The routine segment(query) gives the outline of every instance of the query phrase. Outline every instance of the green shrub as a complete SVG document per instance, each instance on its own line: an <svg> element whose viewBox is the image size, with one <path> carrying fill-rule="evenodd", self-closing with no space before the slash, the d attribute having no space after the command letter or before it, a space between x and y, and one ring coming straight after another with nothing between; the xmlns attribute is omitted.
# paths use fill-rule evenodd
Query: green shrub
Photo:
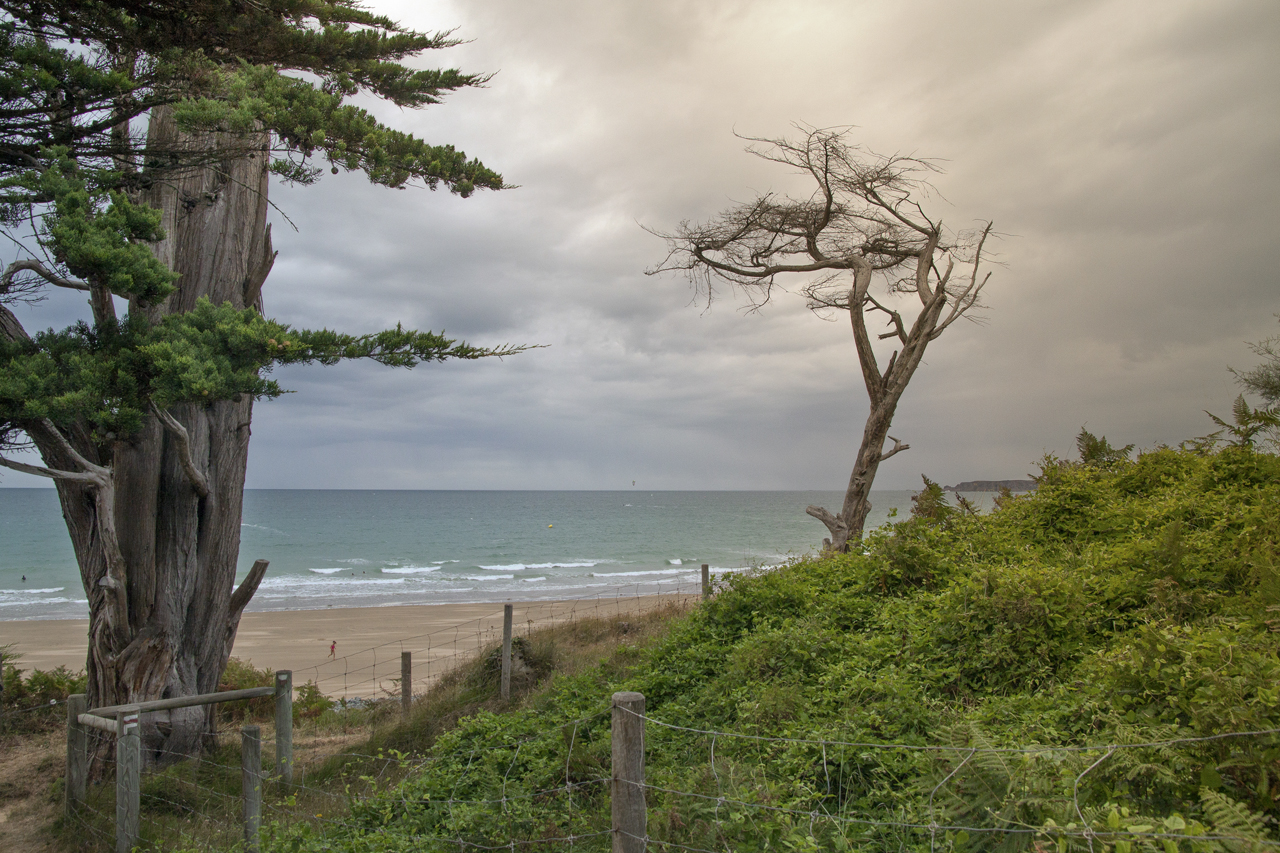
<svg viewBox="0 0 1280 853"><path fill-rule="evenodd" d="M273 686L275 672L254 667L251 663L233 657L228 660L227 665L219 682L218 692ZM274 716L274 699L270 695L253 699L218 703L218 716L225 723L238 723L248 720L268 720Z"/></svg>
<svg viewBox="0 0 1280 853"><path fill-rule="evenodd" d="M314 681L310 680L297 689L292 706L294 723L297 723L304 719L316 719L325 711L332 707L333 701L322 693Z"/></svg>
<svg viewBox="0 0 1280 853"><path fill-rule="evenodd" d="M594 671L555 679L534 704L504 714L483 710L433 735L422 768L393 790L356 805L351 822L277 840L304 850L410 849L423 838L501 848L608 830L609 695L616 690L640 690L653 721L645 729L651 843L741 851L832 849L941 851L1091 850L1095 853L1238 851L1280 841L1280 737L1256 733L1280 726L1280 461L1248 448L1130 451L1093 439L1088 465L1046 458L1036 492L1002 498L989 516L949 506L940 489L927 488L911 517L867 538L865 552L802 561L773 571L738 575L649 648L624 647ZM492 660L473 677L492 680Z"/></svg>

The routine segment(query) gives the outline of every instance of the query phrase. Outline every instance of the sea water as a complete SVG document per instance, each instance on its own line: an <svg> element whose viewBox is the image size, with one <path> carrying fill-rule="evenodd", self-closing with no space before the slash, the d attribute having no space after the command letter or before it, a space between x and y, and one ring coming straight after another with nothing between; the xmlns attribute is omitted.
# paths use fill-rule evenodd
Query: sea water
<svg viewBox="0 0 1280 853"><path fill-rule="evenodd" d="M547 600L696 590L704 562L717 575L770 567L818 550L827 530L803 511L811 503L837 511L842 496L836 492L540 491L246 490L242 522L238 582L257 558L271 563L249 610L275 610L434 603ZM0 620L86 617L87 603L53 489L0 489ZM873 491L869 530L909 511L912 491ZM989 507L992 494L977 499Z"/></svg>

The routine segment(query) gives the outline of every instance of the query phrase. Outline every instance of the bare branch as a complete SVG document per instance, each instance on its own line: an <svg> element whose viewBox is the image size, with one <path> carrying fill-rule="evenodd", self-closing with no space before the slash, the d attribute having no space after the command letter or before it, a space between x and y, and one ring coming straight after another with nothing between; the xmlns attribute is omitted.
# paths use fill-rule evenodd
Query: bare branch
<svg viewBox="0 0 1280 853"><path fill-rule="evenodd" d="M164 426L174 437L179 462L194 490L200 497L207 498L210 493L210 489L207 478L199 470L192 456L190 437L185 427L167 412L152 403L151 407L154 413Z"/></svg>
<svg viewBox="0 0 1280 853"><path fill-rule="evenodd" d="M247 605L255 592L264 576L268 566L268 560L260 559L255 561L250 571L245 578L232 594L229 606L229 616L238 622L239 616Z"/></svg>
<svg viewBox="0 0 1280 853"><path fill-rule="evenodd" d="M111 476L111 469L97 465L89 461L76 450L52 421L47 418L42 418L39 422L44 428L52 439L58 444L60 449L87 472L96 475L100 483Z"/></svg>
<svg viewBox="0 0 1280 853"><path fill-rule="evenodd" d="M955 296L951 310L946 318L938 324L931 336L931 340L936 338L959 317L963 315L977 304L981 292L991 277L990 271L979 282L978 277L986 241L992 232L993 222L988 221L981 232L972 259L972 267L969 282L961 292ZM948 266L948 277L951 268Z"/></svg>
<svg viewBox="0 0 1280 853"><path fill-rule="evenodd" d="M880 335L878 339L883 340L893 337L898 337L905 345L907 342L907 334L905 330L901 314L880 304L875 298L868 293L867 299L874 310L878 310L888 315L892 324L894 327L894 331Z"/></svg>
<svg viewBox="0 0 1280 853"><path fill-rule="evenodd" d="M900 452L910 449L910 445L901 442L896 438L892 436L887 437L894 442L894 446L889 452L881 452L879 459L882 462L895 455Z"/></svg>
<svg viewBox="0 0 1280 853"><path fill-rule="evenodd" d="M58 480L64 480L84 483L88 485L96 485L99 479L94 473L64 471L22 463L0 456L0 465L9 469L28 474Z"/></svg>
<svg viewBox="0 0 1280 853"><path fill-rule="evenodd" d="M62 277L51 270L38 260L32 259L21 259L11 263L0 277L0 293L7 292L12 285L14 275L19 272L24 271L34 272L50 284L60 287L87 292L91 291L90 285L81 281Z"/></svg>

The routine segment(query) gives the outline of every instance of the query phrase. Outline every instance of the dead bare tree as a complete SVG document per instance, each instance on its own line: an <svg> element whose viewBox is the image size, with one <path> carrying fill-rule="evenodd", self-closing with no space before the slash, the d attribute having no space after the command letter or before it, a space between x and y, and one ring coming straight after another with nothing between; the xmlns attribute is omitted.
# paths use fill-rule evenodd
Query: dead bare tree
<svg viewBox="0 0 1280 853"><path fill-rule="evenodd" d="M685 272L709 305L718 281L744 292L755 310L770 300L780 276L800 279L800 290L814 312L848 311L870 407L854 467L839 514L811 505L806 512L824 523L832 535L822 543L825 551L843 552L860 539L870 507L869 493L880 463L910 446L889 435L895 410L929 345L958 319L975 309L991 273L981 272L993 224L953 233L926 214L920 202L931 190L925 177L938 169L929 161L907 156L878 156L846 142L847 130L802 128L804 135L796 140L748 138L750 154L799 170L812 178L818 187L807 200L767 194L723 212L706 223L683 222L673 233L654 232L668 241L669 255L648 274L677 270ZM883 314L888 328L876 338L894 341L893 351L882 370L867 327L870 314ZM920 305L910 325L904 315L912 293ZM881 295L872 294L872 285L879 280Z"/></svg>

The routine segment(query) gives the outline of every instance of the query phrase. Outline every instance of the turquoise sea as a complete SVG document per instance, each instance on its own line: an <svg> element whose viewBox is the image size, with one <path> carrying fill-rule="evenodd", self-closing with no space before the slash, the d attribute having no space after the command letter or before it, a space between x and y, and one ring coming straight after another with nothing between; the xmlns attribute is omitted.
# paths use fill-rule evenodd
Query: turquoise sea
<svg viewBox="0 0 1280 853"><path fill-rule="evenodd" d="M841 496L836 492L455 491L248 490L243 513L240 576L260 557L272 564L249 610L321 609L326 607L554 599L652 593L696 588L702 562L718 574L771 566L816 550L826 530L803 511L811 503L837 510ZM86 617L86 602L53 489L0 489L0 620ZM870 528L884 523L893 509L905 517L910 507L911 491L874 491ZM989 506L991 494L970 496Z"/></svg>

